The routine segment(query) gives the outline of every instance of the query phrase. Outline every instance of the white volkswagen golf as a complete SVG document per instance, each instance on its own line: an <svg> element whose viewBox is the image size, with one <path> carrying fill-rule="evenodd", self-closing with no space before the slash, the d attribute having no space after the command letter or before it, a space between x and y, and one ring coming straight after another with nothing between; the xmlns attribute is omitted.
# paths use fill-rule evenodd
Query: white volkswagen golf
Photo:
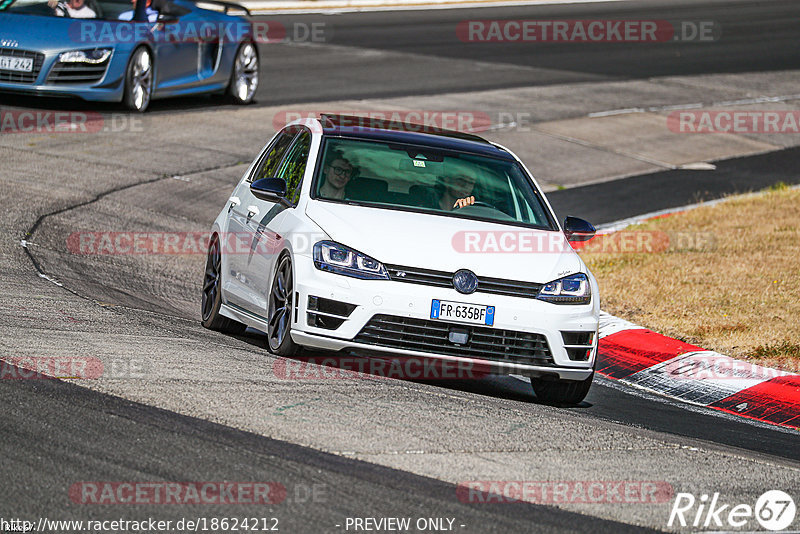
<svg viewBox="0 0 800 534"><path fill-rule="evenodd" d="M599 297L597 283L569 242L591 239L595 228L581 219L567 217L562 228L540 188L520 160L507 149L473 135L354 117L324 115L320 118L295 121L279 131L254 160L213 224L203 285L201 322L209 328L236 333L249 326L266 332L270 351L279 356L295 356L300 348L396 358L429 358L490 368L492 373L529 376L537 398L550 403L579 403L591 387L598 342Z"/></svg>

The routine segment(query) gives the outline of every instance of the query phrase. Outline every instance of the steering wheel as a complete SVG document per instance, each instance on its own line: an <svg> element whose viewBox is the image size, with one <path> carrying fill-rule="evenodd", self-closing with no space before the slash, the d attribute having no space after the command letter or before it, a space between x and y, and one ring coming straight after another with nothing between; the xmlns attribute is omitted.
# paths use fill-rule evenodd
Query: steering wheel
<svg viewBox="0 0 800 534"><path fill-rule="evenodd" d="M65 5L61 6L57 2L56 5L52 8L54 13L62 12L64 18L72 18L68 10Z"/></svg>
<svg viewBox="0 0 800 534"><path fill-rule="evenodd" d="M472 207L480 207L487 208L495 210L496 208L493 206L485 202L481 201L476 201L472 204L466 205L461 208L455 208L458 209L464 209Z"/></svg>

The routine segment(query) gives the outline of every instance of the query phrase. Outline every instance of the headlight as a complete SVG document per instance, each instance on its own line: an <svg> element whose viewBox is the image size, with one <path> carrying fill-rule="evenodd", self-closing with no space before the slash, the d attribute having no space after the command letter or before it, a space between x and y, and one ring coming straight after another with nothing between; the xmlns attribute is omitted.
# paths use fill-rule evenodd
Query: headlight
<svg viewBox="0 0 800 534"><path fill-rule="evenodd" d="M591 298L591 290L588 278L584 273L577 273L548 283L543 286L537 298L548 302L562 304L586 304L590 302Z"/></svg>
<svg viewBox="0 0 800 534"><path fill-rule="evenodd" d="M99 49L87 50L79 50L64 52L59 55L59 62L64 63L77 63L100 64L106 61L110 56L113 50L109 48L97 48Z"/></svg>
<svg viewBox="0 0 800 534"><path fill-rule="evenodd" d="M386 269L380 262L343 245L330 241L320 241L314 245L313 255L316 268L325 271L363 279L389 279Z"/></svg>

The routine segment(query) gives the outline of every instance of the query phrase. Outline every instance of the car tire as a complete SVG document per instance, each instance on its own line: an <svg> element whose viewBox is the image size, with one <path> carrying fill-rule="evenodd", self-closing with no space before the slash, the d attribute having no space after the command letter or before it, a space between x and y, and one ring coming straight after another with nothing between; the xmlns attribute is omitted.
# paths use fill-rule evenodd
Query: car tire
<svg viewBox="0 0 800 534"><path fill-rule="evenodd" d="M209 244L203 284L201 309L202 327L230 334L240 334L245 331L246 325L232 319L223 316L219 313L221 305L221 283L222 279L221 268L221 251L218 237L214 234Z"/></svg>
<svg viewBox="0 0 800 534"><path fill-rule="evenodd" d="M293 270L291 256L287 252L279 258L268 300L268 325L267 338L269 350L277 356L290 357L298 354L300 348L291 338L291 327L294 304Z"/></svg>
<svg viewBox="0 0 800 534"><path fill-rule="evenodd" d="M145 46L140 46L134 50L126 68L125 81L123 92L123 105L130 111L142 113L148 108L151 98L154 78L153 74L154 70L154 65L152 52Z"/></svg>
<svg viewBox="0 0 800 534"><path fill-rule="evenodd" d="M532 377L531 382L532 387L537 398L541 401L548 404L567 405L575 405L580 403L587 395L592 384L594 371L588 378L582 381L578 381L545 379Z"/></svg>
<svg viewBox="0 0 800 534"><path fill-rule="evenodd" d="M253 102L259 81L259 58L257 49L255 44L251 42L244 42L238 48L232 65L231 74L228 86L226 90L226 98L234 104L243 105Z"/></svg>

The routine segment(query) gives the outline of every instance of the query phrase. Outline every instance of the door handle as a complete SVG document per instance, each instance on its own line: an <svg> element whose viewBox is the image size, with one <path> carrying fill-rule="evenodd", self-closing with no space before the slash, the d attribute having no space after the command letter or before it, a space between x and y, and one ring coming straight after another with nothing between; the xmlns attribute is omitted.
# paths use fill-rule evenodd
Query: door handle
<svg viewBox="0 0 800 534"><path fill-rule="evenodd" d="M229 203L228 210L229 214L231 210L235 207L241 204L240 198L233 196L229 198Z"/></svg>

